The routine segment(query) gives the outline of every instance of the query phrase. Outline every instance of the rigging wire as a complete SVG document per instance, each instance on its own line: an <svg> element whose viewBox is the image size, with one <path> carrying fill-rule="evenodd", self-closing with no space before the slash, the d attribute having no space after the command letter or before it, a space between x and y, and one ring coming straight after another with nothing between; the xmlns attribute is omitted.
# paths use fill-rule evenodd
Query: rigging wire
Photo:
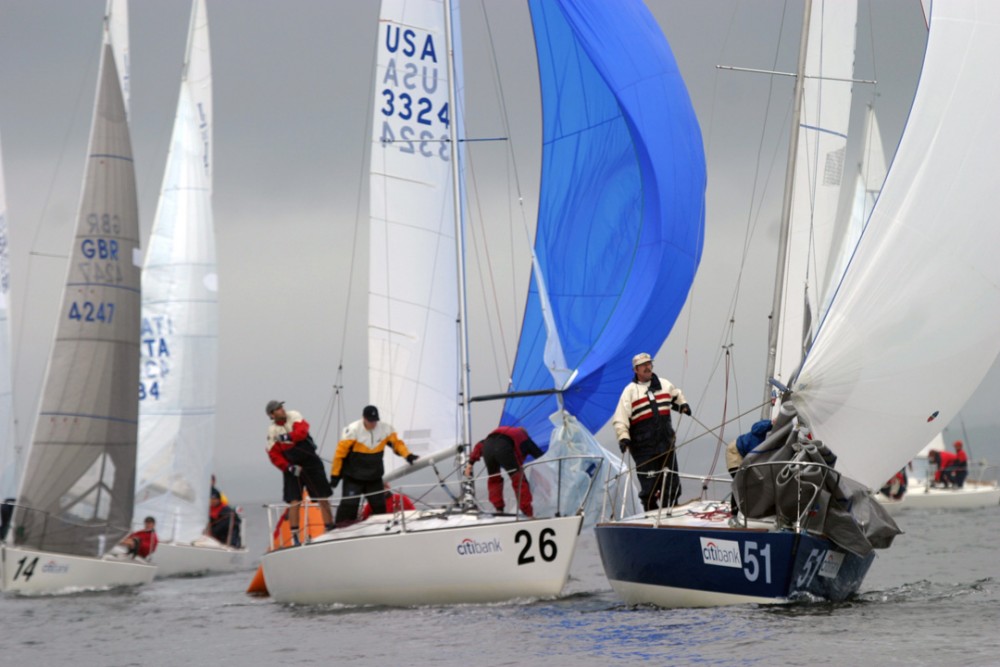
<svg viewBox="0 0 1000 667"><path fill-rule="evenodd" d="M505 317L500 311L500 300L496 284L496 278L485 232L485 215L482 210L479 184L471 160L468 162L471 179L476 196L478 219L483 226L480 236L476 237L475 228L470 225L470 230L482 245L485 262L476 261L480 267L485 263L487 274L480 283L485 303L492 303L500 339L500 355L493 337L493 328L488 326L495 369L498 378L504 376L504 387L509 387L512 381L513 363L510 357L505 322L520 323L520 317ZM506 142L506 166L509 183L512 179L517 202L517 209L527 245L531 247L532 235L524 208L524 197L515 156L515 145L510 125L507 100L498 65L499 59L492 21L484 0L480 3L486 30L494 93L498 101L503 136ZM527 290L518 290L516 280L510 280L510 304L520 303L519 295ZM509 246L512 250L519 245L514 238L514 225L510 220L515 217L508 212ZM497 368L498 358L502 358L503 369ZM477 260L479 259L479 247L474 244Z"/></svg>
<svg viewBox="0 0 1000 667"><path fill-rule="evenodd" d="M359 186L355 206L355 222L352 230L351 245L352 250L349 261L346 298L342 318L342 328L338 364L332 394L320 423L324 435L320 445L321 451L331 426L336 423L335 433L340 433L340 425L346 422L345 407L343 397L344 384L343 373L349 322L356 322L357 318L351 318L351 303L355 283L356 259L358 255L362 208L362 194L365 188ZM367 113L361 141L361 151L362 159L359 166L359 183L363 183L370 164L371 152L374 148L370 141L373 131L373 113ZM371 71L374 71L377 62L378 42L377 36L372 45ZM375 77L369 77L368 100L374 100ZM369 160L363 159L367 155Z"/></svg>
<svg viewBox="0 0 1000 667"><path fill-rule="evenodd" d="M724 368L724 413L721 428L726 424L725 412L728 408L730 381L733 386L738 420L750 413L742 411L740 406L738 381L735 372L735 349L736 313L741 300L742 283L748 265L751 243L757 235L764 209L764 200L776 171L780 152L780 145L775 141L769 161L764 160L765 144L773 108L776 104L775 77L771 76L768 83L768 90L762 116L761 128L757 144L755 166L739 264L730 300L726 323L720 332L718 350L699 400L700 405L709 394L712 380ZM719 105L719 72L717 71L713 88L713 98L709 118L714 119L716 109ZM724 54L730 40L737 17L735 8L731 16L722 51ZM772 70L776 70L779 59L780 39L775 41L772 59ZM778 30L779 35L784 34L787 12L787 2ZM709 153L713 144L714 123L709 125ZM785 113L780 125L788 126L790 112L790 106ZM770 166L762 175L764 163ZM760 409L765 404L759 403L755 409ZM713 469L718 462L713 461ZM719 455L717 449L715 459ZM695 300L690 298L689 303Z"/></svg>
<svg viewBox="0 0 1000 667"><path fill-rule="evenodd" d="M36 263L34 259L41 258L68 261L69 253L41 252L37 248L55 188L55 184L69 150L70 138L80 119L86 116L81 111L82 100L88 85L96 85L93 80L81 75L69 123L63 136L57 160L43 198L43 205L34 225L34 235L29 247L27 267L23 288L19 290L24 296L19 299L23 305L22 312L27 311L29 285L37 284L31 276ZM17 318L16 340L24 341L25 331L29 318L22 315ZM11 362L11 377L18 378L19 367L22 356L14 353ZM95 58L92 54L87 56L82 71L96 70ZM20 420L15 420L15 442L22 442L33 437L30 432L23 436L16 432ZM12 411L17 414L17 400L18 392L12 392ZM34 419L28 419L29 428L34 428Z"/></svg>

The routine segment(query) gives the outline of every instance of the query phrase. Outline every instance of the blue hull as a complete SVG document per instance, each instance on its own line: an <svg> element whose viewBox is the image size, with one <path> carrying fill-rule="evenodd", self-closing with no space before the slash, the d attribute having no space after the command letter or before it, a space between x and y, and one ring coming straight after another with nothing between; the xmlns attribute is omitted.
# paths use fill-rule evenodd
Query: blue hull
<svg viewBox="0 0 1000 667"><path fill-rule="evenodd" d="M614 589L629 603L649 603L664 606L709 606L750 602L781 603L802 593L833 601L840 601L857 592L874 558L874 553L860 557L845 551L828 540L805 534L744 529L661 526L621 523L607 523L596 526L595 531L605 572Z"/></svg>

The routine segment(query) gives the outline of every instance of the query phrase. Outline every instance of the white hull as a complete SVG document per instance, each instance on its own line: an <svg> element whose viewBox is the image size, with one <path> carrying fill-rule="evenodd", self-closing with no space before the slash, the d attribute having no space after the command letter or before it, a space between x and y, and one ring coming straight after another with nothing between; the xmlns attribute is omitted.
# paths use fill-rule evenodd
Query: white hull
<svg viewBox="0 0 1000 667"><path fill-rule="evenodd" d="M637 583L620 580L609 579L612 589L628 605L649 604L667 609L680 608L712 607L747 604L787 604L787 599L712 592L708 591Z"/></svg>
<svg viewBox="0 0 1000 667"><path fill-rule="evenodd" d="M330 532L308 544L265 553L261 560L270 597L282 603L323 603L409 605L495 602L520 598L552 597L558 595L565 584L582 521L582 516L519 520L514 517L476 514L447 514L412 511L405 513L406 531L389 515Z"/></svg>
<svg viewBox="0 0 1000 667"><path fill-rule="evenodd" d="M69 593L93 590L103 590L121 586L133 586L152 582L157 566L129 558L117 559L109 558L103 559L47 552L4 545L0 547L0 569L2 573L2 591L28 595Z"/></svg>
<svg viewBox="0 0 1000 667"><path fill-rule="evenodd" d="M908 490L900 500L893 500L880 493L876 494L878 501L892 514L905 509L942 509L946 510L963 509L975 509L1000 505L1000 487L995 484L977 484L968 482L961 488L928 488L923 485L915 486L911 484Z"/></svg>
<svg viewBox="0 0 1000 667"><path fill-rule="evenodd" d="M224 545L211 538L202 538L193 542L182 543L178 542L160 542L150 560L157 568L156 577L187 576L233 572L246 570L251 567L250 557L246 548L235 549Z"/></svg>

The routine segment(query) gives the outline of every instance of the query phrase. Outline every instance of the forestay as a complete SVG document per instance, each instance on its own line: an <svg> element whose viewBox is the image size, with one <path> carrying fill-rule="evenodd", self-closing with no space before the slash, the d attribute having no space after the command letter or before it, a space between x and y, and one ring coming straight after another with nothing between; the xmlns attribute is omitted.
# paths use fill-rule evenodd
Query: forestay
<svg viewBox="0 0 1000 667"><path fill-rule="evenodd" d="M106 41L102 52L87 163L75 239L68 258L68 274L40 405L14 519L14 541L38 549L96 557L127 533L132 518L138 405L135 381L139 371L140 275L135 259L139 236L132 155L125 110L111 46Z"/></svg>
<svg viewBox="0 0 1000 667"><path fill-rule="evenodd" d="M794 403L818 436L837 453L839 471L877 489L955 416L994 362L1000 347L1000 226L995 222L996 196L995 162L1000 150L1000 132L995 111L1000 105L1000 82L994 70L1000 59L1000 4L993 1L938 0L933 4L924 67L904 134L877 203L795 387Z"/></svg>
<svg viewBox="0 0 1000 667"><path fill-rule="evenodd" d="M142 276L143 283L138 468L136 505L138 514L155 516L161 538L189 541L201 535L207 522L212 462L216 433L215 427L218 343L218 284L212 202L212 89L208 27L204 1L195 1L170 149Z"/></svg>

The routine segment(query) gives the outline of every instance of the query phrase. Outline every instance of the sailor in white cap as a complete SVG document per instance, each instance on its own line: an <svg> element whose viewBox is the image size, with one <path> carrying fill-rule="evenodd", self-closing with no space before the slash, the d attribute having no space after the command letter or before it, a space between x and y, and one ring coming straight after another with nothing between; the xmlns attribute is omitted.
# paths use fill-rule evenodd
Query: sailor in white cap
<svg viewBox="0 0 1000 667"><path fill-rule="evenodd" d="M675 505L681 490L677 470L675 446L676 435L671 422L671 409L690 416L691 410L681 390L653 373L653 359L648 353L643 352L633 356L634 379L624 388L612 420L622 453L629 451L635 462L640 484L640 499L645 510Z"/></svg>

